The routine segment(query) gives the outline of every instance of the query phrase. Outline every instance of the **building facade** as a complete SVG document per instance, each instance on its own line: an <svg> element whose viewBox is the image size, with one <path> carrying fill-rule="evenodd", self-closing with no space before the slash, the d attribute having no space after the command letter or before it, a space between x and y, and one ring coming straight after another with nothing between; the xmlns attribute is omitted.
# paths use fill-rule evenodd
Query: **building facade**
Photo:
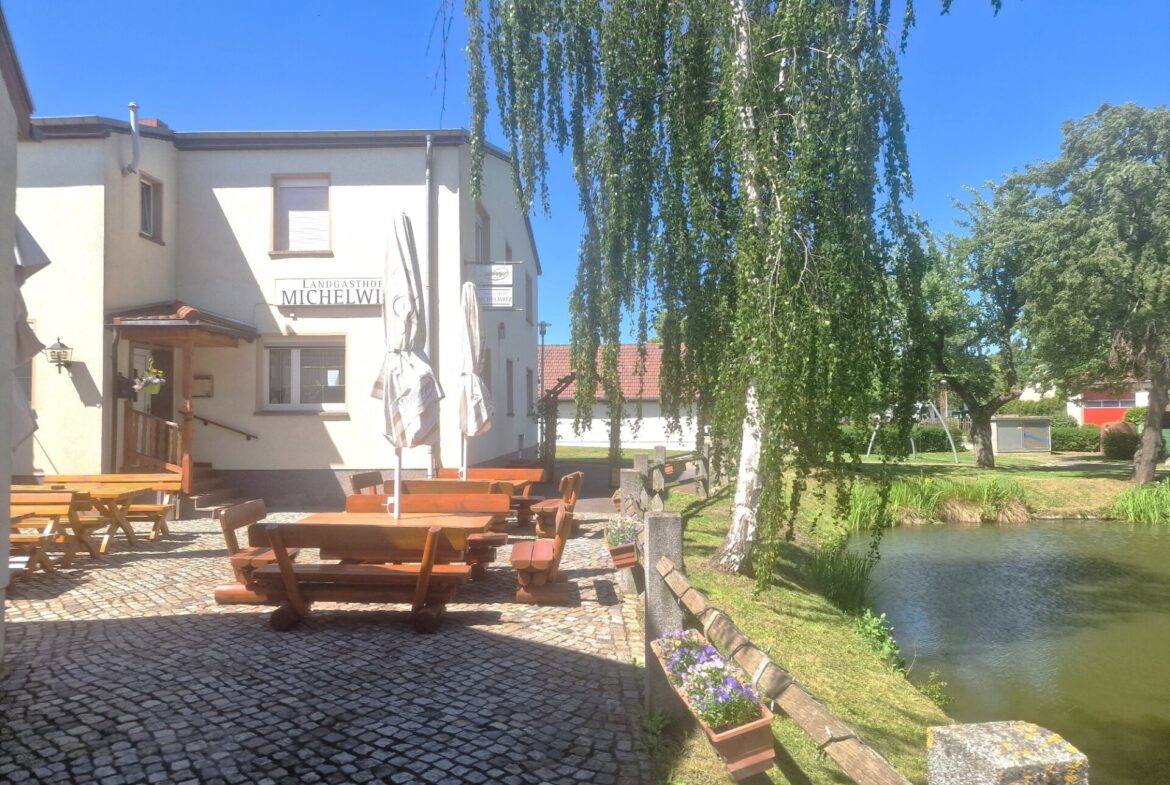
<svg viewBox="0 0 1170 785"><path fill-rule="evenodd" d="M636 344L623 344L620 349L618 362L624 402L620 436L622 446L642 449L662 445L673 450L694 449L696 442L696 423L693 416L683 416L677 428L673 428L661 408L659 385L661 365L661 344L647 343L645 359L640 358ZM571 382L557 393L557 440L560 445L586 447L608 448L610 437L610 418L607 404L600 395L595 402L590 424L578 432L575 428L576 410L576 385ZM567 345L547 345L543 351L543 387L546 393L555 388L559 380L571 375L570 358L571 347Z"/></svg>
<svg viewBox="0 0 1170 785"><path fill-rule="evenodd" d="M399 216L406 215L413 232L427 309L429 354L448 397L442 403L437 444L404 451L404 467L415 472L459 464L461 451L455 396L460 378L461 284L479 282L485 345L483 373L492 383L496 414L490 431L469 442L471 464L505 460L535 447L535 424L520 410L524 373L535 368L539 261L529 221L514 194L508 158L499 149L488 150L479 200L471 197L468 137L465 131L281 132L180 133L153 119L139 122L138 154L131 124L98 116L33 120L37 140L21 144L17 213L53 263L24 288L40 336L72 346L75 361L65 374L40 359L32 370L32 401L40 426L35 442L17 457L17 474L112 472L141 457L185 470L182 460L211 466L248 494L291 505L333 504L340 499L342 474L393 466L393 451L384 438L382 402L370 396L386 349L381 304L384 264ZM165 379L160 388L132 391L154 368Z"/></svg>
<svg viewBox="0 0 1170 785"><path fill-rule="evenodd" d="M0 443L10 444L12 440L13 385L14 346L15 336L13 315L16 308L17 283L14 248L16 231L15 202L18 165L18 140L29 138L29 124L32 102L2 10L0 10L0 76L5 93L0 102L0 249L4 250L0 263L0 313L0 391ZM4 619L5 597L9 580L8 563L6 558L0 565L0 668L4 657ZM11 451L0 451L0 495L7 500L10 490L10 479L13 467ZM7 503L0 508L0 549L7 555L10 547L9 509Z"/></svg>

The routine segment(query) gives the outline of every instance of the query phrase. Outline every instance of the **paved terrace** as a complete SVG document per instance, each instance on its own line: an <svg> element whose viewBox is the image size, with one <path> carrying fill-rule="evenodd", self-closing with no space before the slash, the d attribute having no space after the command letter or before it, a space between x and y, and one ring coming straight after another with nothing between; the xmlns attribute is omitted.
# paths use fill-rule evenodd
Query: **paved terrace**
<svg viewBox="0 0 1170 785"><path fill-rule="evenodd" d="M576 587L570 607L525 606L513 602L514 581L504 548L486 580L461 589L436 635L418 635L407 625L403 606L349 606L321 603L297 630L280 634L266 626L270 607L215 606L212 587L231 578L222 536L212 519L176 522L166 540L125 548L94 561L80 555L73 568L14 581L8 593L6 673L0 678L0 782L153 783L580 783L623 785L645 782L646 765L638 749L640 676L631 663L632 604L619 601L602 535L602 515L584 515L581 534L569 541L562 570ZM271 518L297 519L299 514L283 513Z"/></svg>

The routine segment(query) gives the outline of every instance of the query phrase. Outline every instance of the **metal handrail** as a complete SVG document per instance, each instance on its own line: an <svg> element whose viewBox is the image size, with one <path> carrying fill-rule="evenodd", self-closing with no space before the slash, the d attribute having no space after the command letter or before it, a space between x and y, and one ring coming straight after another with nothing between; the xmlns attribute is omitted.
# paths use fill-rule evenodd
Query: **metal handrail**
<svg viewBox="0 0 1170 785"><path fill-rule="evenodd" d="M206 425L213 425L238 434L244 436L246 440L260 439L259 435L231 426L196 413L192 413L193 418L202 422Z"/></svg>

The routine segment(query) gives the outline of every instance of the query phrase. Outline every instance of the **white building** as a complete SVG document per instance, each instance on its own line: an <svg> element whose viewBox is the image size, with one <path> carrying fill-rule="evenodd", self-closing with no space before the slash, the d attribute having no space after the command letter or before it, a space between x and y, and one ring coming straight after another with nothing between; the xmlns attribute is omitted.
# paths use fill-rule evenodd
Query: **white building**
<svg viewBox="0 0 1170 785"><path fill-rule="evenodd" d="M483 309L485 375L494 381L496 415L491 430L470 443L471 464L502 460L535 446L536 425L522 413L518 380L535 369L539 263L530 224L514 193L508 156L494 148L486 155L481 199L471 197L468 137L465 131L393 131L181 133L155 120L141 120L141 154L136 164L131 124L98 116L34 119L35 140L21 144L17 213L53 263L24 288L39 336L72 346L75 360L66 374L37 358L30 393L40 426L35 442L17 456L16 474L113 472L128 464L169 465L194 475L192 464L209 464L243 493L290 505L338 505L344 474L393 466L393 451L383 437L381 402L370 395L385 349L379 297L387 244L395 219L404 213L412 223L428 307L430 357L446 390L437 445L404 451L404 467L422 472L431 464L459 465L461 444L455 395L460 377L460 284L480 279L481 261L508 262L513 285L485 293L500 307ZM123 397L150 362L167 376L159 394Z"/></svg>
<svg viewBox="0 0 1170 785"><path fill-rule="evenodd" d="M0 247L3 251L0 266L0 371L0 444L10 444L12 438L14 329L15 297L16 287L14 247L16 226L14 205L17 180L17 157L18 139L29 138L29 117L33 107L31 99L2 10L0 10L0 73L5 93L0 103ZM6 558L0 565L0 668L3 661L5 596L9 580L8 563ZM13 466L11 450L0 450L0 496L8 499ZM0 509L0 548L5 555L9 552L10 542L9 509L6 502Z"/></svg>
<svg viewBox="0 0 1170 785"><path fill-rule="evenodd" d="M661 344L647 343L645 362L640 362L636 344L623 344L620 348L618 364L623 396L623 416L621 424L621 442L623 446L642 449L664 444L669 449L694 449L696 440L696 423L693 417L683 417L678 430L672 430L661 406L659 387L661 364ZM576 414L575 383L571 382L557 394L557 440L559 445L608 448L610 424L608 407L599 388L590 425L579 433L574 430ZM559 380L571 374L569 345L549 345L544 347L543 366L543 386L546 393L554 388ZM641 410L641 419L636 418L639 406Z"/></svg>

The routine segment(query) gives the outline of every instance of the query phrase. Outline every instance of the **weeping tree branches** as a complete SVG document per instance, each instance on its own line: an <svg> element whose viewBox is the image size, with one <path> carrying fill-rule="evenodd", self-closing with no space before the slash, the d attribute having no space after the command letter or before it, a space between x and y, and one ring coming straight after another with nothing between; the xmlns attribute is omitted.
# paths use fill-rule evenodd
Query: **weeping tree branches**
<svg viewBox="0 0 1170 785"><path fill-rule="evenodd" d="M641 343L655 311L663 348L662 398L664 409L675 418L692 403L726 457L758 429L759 501L757 572L767 579L811 473L825 467L842 469L857 456L841 425L887 411L908 428L911 403L921 397L928 374L913 341L922 322L918 298L923 264L900 201L910 187L890 4L881 0L751 2L744 0L465 0L471 35L473 162L482 155L488 59L497 84L496 103L514 158L517 190L526 206L546 199L547 147L570 148L584 224L572 310L573 369L577 373L579 417L588 418L599 388L613 411L621 405L616 361L624 324L632 323ZM742 570L755 533L742 530L726 566ZM744 497L745 520L755 521L754 493Z"/></svg>

